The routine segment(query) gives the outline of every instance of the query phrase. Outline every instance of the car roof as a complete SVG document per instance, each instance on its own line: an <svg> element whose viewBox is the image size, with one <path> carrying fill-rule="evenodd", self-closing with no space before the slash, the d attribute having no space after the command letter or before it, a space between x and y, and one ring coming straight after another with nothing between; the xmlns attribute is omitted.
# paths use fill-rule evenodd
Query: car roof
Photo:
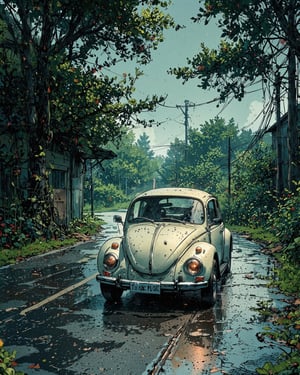
<svg viewBox="0 0 300 375"><path fill-rule="evenodd" d="M213 197L213 195L207 192L201 190L189 188L185 188L177 187L175 188L170 187L166 188L159 188L146 191L137 195L135 198L136 199L143 197L147 197L164 196L169 197L167 196L188 197L198 199L204 201L208 200L209 198Z"/></svg>

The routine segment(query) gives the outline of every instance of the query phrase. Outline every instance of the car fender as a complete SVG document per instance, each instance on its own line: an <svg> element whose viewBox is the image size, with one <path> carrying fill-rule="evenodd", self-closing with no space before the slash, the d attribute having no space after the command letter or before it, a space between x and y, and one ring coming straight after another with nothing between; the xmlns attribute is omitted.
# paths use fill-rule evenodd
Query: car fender
<svg viewBox="0 0 300 375"><path fill-rule="evenodd" d="M223 261L226 262L230 260L231 259L232 243L232 235L230 231L226 228L225 227L224 236L224 257Z"/></svg>
<svg viewBox="0 0 300 375"><path fill-rule="evenodd" d="M106 253L109 252L113 253L118 255L119 258L120 254L120 250L122 239L122 237L112 237L105 241L101 246L98 253L97 260L97 264L98 270L100 273L103 269L103 260ZM117 247L112 245L116 243L119 245L116 249L115 247Z"/></svg>
<svg viewBox="0 0 300 375"><path fill-rule="evenodd" d="M215 258L217 260L218 270L219 272L219 264L218 253L216 248L214 245L203 242L204 243L199 243L202 245L200 245L203 249L200 255L200 259L205 269L205 278L207 281L210 277L213 267L214 262Z"/></svg>
<svg viewBox="0 0 300 375"><path fill-rule="evenodd" d="M216 247L206 242L196 242L191 245L181 258L177 264L175 273L177 278L180 277L184 267L184 263L190 258L198 258L203 265L202 274L205 278L205 281L209 279L212 270L214 259L218 258Z"/></svg>

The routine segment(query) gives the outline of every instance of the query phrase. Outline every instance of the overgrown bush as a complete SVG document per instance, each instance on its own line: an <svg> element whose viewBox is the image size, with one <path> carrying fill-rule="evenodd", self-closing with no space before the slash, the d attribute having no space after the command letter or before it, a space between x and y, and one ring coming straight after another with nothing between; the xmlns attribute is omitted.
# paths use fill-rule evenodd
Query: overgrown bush
<svg viewBox="0 0 300 375"><path fill-rule="evenodd" d="M295 182L295 192L293 192L286 190L282 196L278 197L273 195L272 197L275 204L274 209L267 216L268 229L272 232L278 237L279 241L285 244L291 244L300 234L300 182Z"/></svg>
<svg viewBox="0 0 300 375"><path fill-rule="evenodd" d="M17 364L15 361L16 353L16 351L11 352L11 353L7 351L4 347L4 343L0 338L0 374L3 375L26 375L22 372L14 370Z"/></svg>
<svg viewBox="0 0 300 375"><path fill-rule="evenodd" d="M33 219L26 217L20 210L16 211L13 203L10 208L5 210L0 208L0 249L15 249L20 248L40 238L47 240L59 238L64 229L54 222L48 225L40 218L38 221L33 221Z"/></svg>
<svg viewBox="0 0 300 375"><path fill-rule="evenodd" d="M86 234L90 235L99 232L100 228L101 222L98 218L91 217L90 215L86 215L81 219L75 219L69 224L68 231L69 234L76 233Z"/></svg>
<svg viewBox="0 0 300 375"><path fill-rule="evenodd" d="M60 226L53 223L46 228L46 226L43 227L29 218L26 219L22 216L14 215L12 210L6 210L4 214L3 209L0 213L0 249L1 251L16 249L22 249L28 245L37 241L50 242L53 240L60 240L65 238L75 232L79 233L88 232L88 234L94 233L99 229L100 223L98 219L87 216L82 219L74 219L67 227Z"/></svg>
<svg viewBox="0 0 300 375"><path fill-rule="evenodd" d="M300 337L299 333L300 323L300 312L298 304L296 303L287 306L284 310L280 310L271 305L262 305L257 309L269 320L273 322L273 326L266 326L264 331L257 334L258 340L262 342L267 340L276 341L285 348L275 363L267 362L260 368L255 369L259 375L294 375L300 373ZM289 347L289 351L285 349Z"/></svg>
<svg viewBox="0 0 300 375"><path fill-rule="evenodd" d="M265 192L272 188L274 172L272 165L273 160L271 150L263 143L258 145L255 149L238 155L233 167L232 177L233 185L231 195L230 213L230 223L236 225L248 225L256 227L265 226L266 222L266 218L265 214L273 207L273 198Z"/></svg>
<svg viewBox="0 0 300 375"><path fill-rule="evenodd" d="M13 203L10 208L5 210L0 208L0 248L8 249L13 248L19 248L23 246L35 237L33 224L28 220L26 221L21 213L16 209Z"/></svg>
<svg viewBox="0 0 300 375"><path fill-rule="evenodd" d="M99 184L95 184L94 191L94 199L95 205L99 208L103 207L107 208L108 207L112 207L119 203L123 202L128 200L128 197L119 189L114 185L112 184L105 185L101 184L97 183Z"/></svg>

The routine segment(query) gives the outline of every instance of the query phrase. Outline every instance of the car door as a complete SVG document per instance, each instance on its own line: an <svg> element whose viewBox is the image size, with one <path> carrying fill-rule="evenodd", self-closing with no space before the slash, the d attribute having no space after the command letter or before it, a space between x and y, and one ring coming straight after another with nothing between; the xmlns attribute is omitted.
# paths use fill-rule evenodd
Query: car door
<svg viewBox="0 0 300 375"><path fill-rule="evenodd" d="M224 253L224 229L225 229L224 225L217 200L213 198L207 203L207 211L208 229L210 241L216 248L219 256L220 265L223 261Z"/></svg>

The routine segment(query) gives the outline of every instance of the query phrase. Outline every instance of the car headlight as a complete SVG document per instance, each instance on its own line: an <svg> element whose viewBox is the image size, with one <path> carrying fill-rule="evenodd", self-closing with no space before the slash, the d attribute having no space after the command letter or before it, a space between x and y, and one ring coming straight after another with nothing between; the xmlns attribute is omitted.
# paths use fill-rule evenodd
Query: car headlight
<svg viewBox="0 0 300 375"><path fill-rule="evenodd" d="M116 255L111 253L107 253L104 257L103 261L104 267L108 270L110 270L116 267L118 263L118 259Z"/></svg>
<svg viewBox="0 0 300 375"><path fill-rule="evenodd" d="M190 275L194 275L198 274L201 270L202 265L200 261L198 259L194 258L191 258L187 260L185 264L185 269Z"/></svg>

